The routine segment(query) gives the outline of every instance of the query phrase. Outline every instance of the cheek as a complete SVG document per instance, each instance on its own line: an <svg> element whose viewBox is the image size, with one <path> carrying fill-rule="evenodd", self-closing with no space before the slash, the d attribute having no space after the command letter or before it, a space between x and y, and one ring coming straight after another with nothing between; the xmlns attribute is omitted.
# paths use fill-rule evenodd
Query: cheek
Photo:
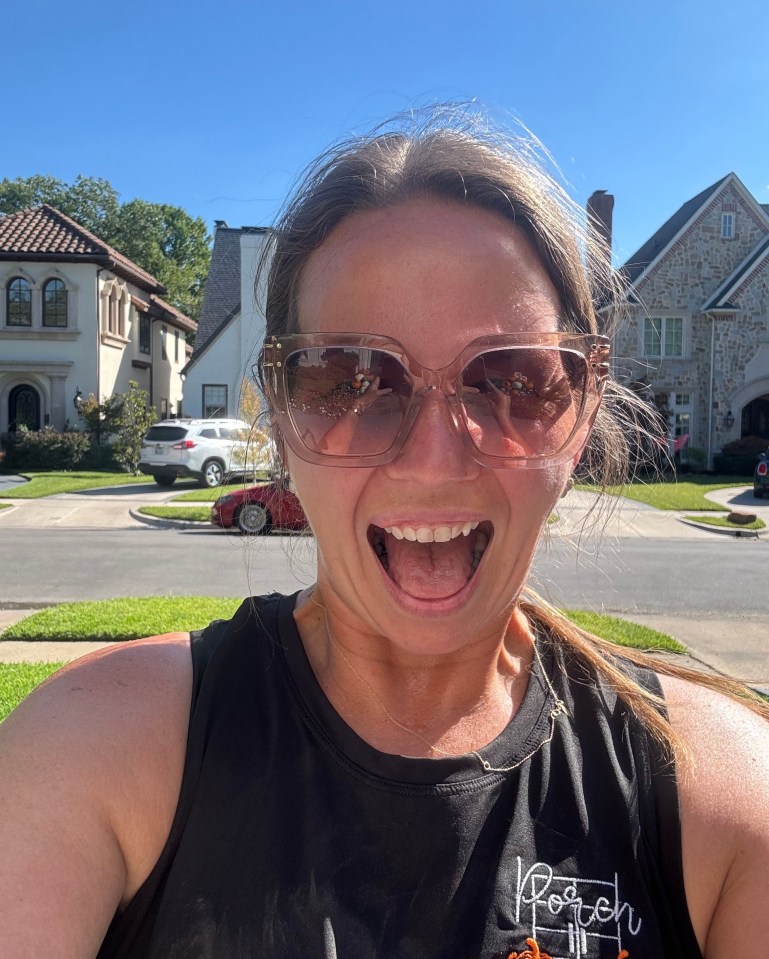
<svg viewBox="0 0 769 959"><path fill-rule="evenodd" d="M352 525L355 507L360 495L361 477L355 475L366 471L314 465L306 463L288 450L285 462L295 491L303 507L311 527L319 538L327 537L335 531Z"/></svg>

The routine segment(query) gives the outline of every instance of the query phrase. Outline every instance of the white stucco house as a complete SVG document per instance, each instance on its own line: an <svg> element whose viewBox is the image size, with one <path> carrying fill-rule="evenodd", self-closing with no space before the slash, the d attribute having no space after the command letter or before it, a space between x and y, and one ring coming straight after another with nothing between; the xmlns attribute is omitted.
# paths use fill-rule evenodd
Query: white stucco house
<svg viewBox="0 0 769 959"><path fill-rule="evenodd" d="M161 298L165 289L157 279L58 210L44 205L0 218L0 434L14 431L21 425L34 430L48 425L58 430L77 422L77 402L92 393L102 400L117 391L126 391L132 379L147 391L159 417L182 414L182 370L189 358L185 334L195 332L197 324Z"/></svg>
<svg viewBox="0 0 769 959"><path fill-rule="evenodd" d="M192 356L183 371L184 379L183 399L185 415L196 417L238 417L243 379L251 377L251 370L258 357L265 331L263 283L257 288L258 265L272 233L268 228L252 227L232 228L222 221L216 221L210 271L206 284L197 335Z"/></svg>

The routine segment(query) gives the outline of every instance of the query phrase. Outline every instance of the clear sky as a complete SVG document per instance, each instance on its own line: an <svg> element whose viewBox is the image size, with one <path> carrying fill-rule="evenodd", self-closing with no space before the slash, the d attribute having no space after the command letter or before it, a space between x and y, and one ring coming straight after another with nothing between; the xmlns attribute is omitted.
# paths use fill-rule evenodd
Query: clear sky
<svg viewBox="0 0 769 959"><path fill-rule="evenodd" d="M412 107L477 97L504 124L518 117L550 150L574 199L582 205L595 188L615 193L615 259L622 263L682 202L733 170L760 202L769 203L769 8L764 0L579 0L390 0L388 4L346 0L139 0L115 5L93 0L8 0L2 6L0 178L46 173L71 181L78 173L107 178L126 200L136 197L179 205L208 222L223 218L232 226L268 225L298 172L328 143Z"/></svg>

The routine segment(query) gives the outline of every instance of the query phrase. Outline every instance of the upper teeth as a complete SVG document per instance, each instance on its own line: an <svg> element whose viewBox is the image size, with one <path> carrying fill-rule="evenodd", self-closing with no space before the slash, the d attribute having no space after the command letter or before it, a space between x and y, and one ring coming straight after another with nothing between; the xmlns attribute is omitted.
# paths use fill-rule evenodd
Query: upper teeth
<svg viewBox="0 0 769 959"><path fill-rule="evenodd" d="M451 525L444 525L432 528L425 526L416 527L408 526L386 526L385 530L399 540L405 539L422 543L437 542L447 542L462 535L468 536L470 532L479 526L479 521L472 522L468 522Z"/></svg>

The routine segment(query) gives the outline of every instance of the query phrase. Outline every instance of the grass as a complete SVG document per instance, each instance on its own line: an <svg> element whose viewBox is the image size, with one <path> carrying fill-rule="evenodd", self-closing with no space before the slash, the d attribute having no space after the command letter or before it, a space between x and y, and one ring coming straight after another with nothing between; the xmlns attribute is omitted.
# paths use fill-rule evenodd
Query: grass
<svg viewBox="0 0 769 959"><path fill-rule="evenodd" d="M0 663L0 722L40 683L63 664L59 663Z"/></svg>
<svg viewBox="0 0 769 959"><path fill-rule="evenodd" d="M118 642L161 633L201 628L216 619L229 618L242 600L216 597L173 597L129 598L61 604L32 613L3 632L0 638L4 640L43 641L85 641Z"/></svg>
<svg viewBox="0 0 769 959"><path fill-rule="evenodd" d="M704 493L720 489L751 485L747 477L717 477L706 475L690 475L686 478L664 482L634 482L625 486L609 487L605 491L611 495L621 496L647 504L658 509L679 511L702 510L713 512L728 512L729 509L705 498ZM579 489L595 491L595 487L580 485Z"/></svg>
<svg viewBox="0 0 769 959"><path fill-rule="evenodd" d="M139 508L138 512L145 515L164 519L203 522L210 522L211 518L211 507L207 506L158 506L156 507L143 507Z"/></svg>
<svg viewBox="0 0 769 959"><path fill-rule="evenodd" d="M205 488L201 488L188 492L173 497L173 502L213 502L221 496L227 493L241 490L255 484L248 481L239 480L235 482L219 486L211 489ZM255 482L262 482L258 480Z"/></svg>
<svg viewBox="0 0 769 959"><path fill-rule="evenodd" d="M577 610L565 610L565 614L580 627L616 644L641 650L660 649L678 653L686 653L686 647L665 633L619 618L589 611Z"/></svg>
<svg viewBox="0 0 769 959"><path fill-rule="evenodd" d="M752 523L743 524L730 522L727 517L723 516L693 515L686 515L685 519L702 524L737 530L759 530L765 528L766 524L761 519L757 518Z"/></svg>
<svg viewBox="0 0 769 959"><path fill-rule="evenodd" d="M51 471L25 471L22 475L29 478L29 482L21 485L4 489L0 494L0 499L34 499L62 493L67 493L103 487L145 483L150 482L146 476L135 476L127 473Z"/></svg>
<svg viewBox="0 0 769 959"><path fill-rule="evenodd" d="M12 504L6 504L0 503L0 510L11 508Z"/></svg>

